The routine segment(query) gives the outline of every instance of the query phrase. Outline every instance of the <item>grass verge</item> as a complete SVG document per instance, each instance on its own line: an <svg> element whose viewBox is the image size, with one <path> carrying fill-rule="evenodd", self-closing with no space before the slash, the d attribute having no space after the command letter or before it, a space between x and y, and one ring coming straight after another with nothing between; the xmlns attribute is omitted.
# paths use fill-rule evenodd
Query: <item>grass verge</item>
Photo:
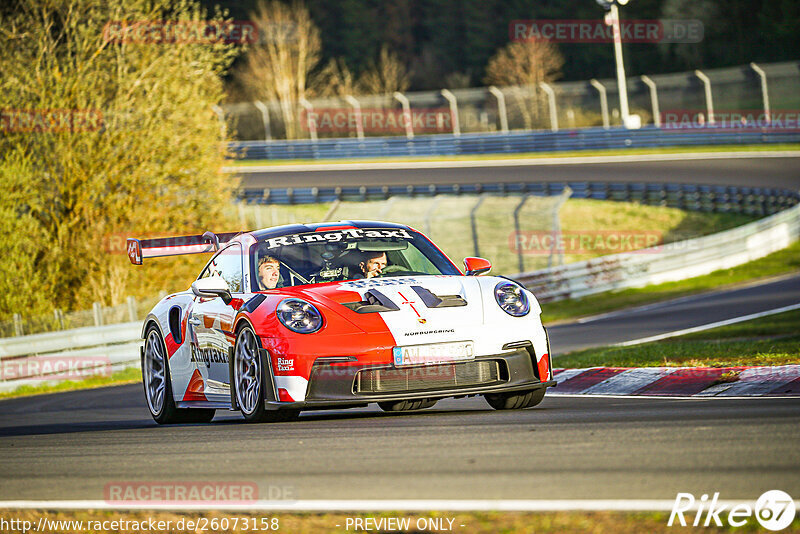
<svg viewBox="0 0 800 534"><path fill-rule="evenodd" d="M236 166L268 166L346 163L376 163L411 162L473 161L515 159L560 158L627 155L675 154L743 152L786 151L800 150L800 144L783 144L765 145L754 145L698 146L651 148L634 148L576 151L538 152L507 154L500 153L490 154L455 156L405 157L332 159L262 160L232 160L231 165Z"/></svg>
<svg viewBox="0 0 800 534"><path fill-rule="evenodd" d="M800 363L800 334L797 329L800 324L800 310L787 312L665 340L628 347L607 347L585 350L557 357L554 366L568 368L579 368L599 366L624 367L719 367L784 365Z"/></svg>
<svg viewBox="0 0 800 534"><path fill-rule="evenodd" d="M752 516L744 527L668 527L669 512L545 512L541 513L521 512L434 512L421 514L394 512L369 514L359 513L348 514L334 513L283 513L263 514L243 513L231 514L212 511L197 513L142 511L128 512L19 510L0 511L0 519L18 519L31 522L34 527L44 515L52 527L54 521L83 521L82 526L91 528L53 528L49 532L103 533L102 529L93 529L90 522L122 520L133 522L164 521L158 531L167 534L181 534L192 531L186 528L187 521L201 521L208 525L207 531L222 532L252 532L241 525L270 525L273 519L277 519L277 531L297 533L345 533L363 529L355 529L352 522L347 529L347 520L356 518L378 520L385 518L409 519L410 527L397 532L436 532L441 530L421 523L430 518L440 521L447 527L452 519L452 531L482 534L529 532L543 533L588 532L595 534L668 533L676 531L712 533L725 532L759 532L758 524ZM125 534L147 531L143 525L141 529L120 528L113 531ZM787 532L797 532L800 527L800 518L796 518ZM686 513L687 523L691 524L694 514ZM727 516L724 512L719 519L726 525ZM211 528L225 524L229 528ZM236 518L238 527L233 527ZM183 529L176 528L182 523Z"/></svg>
<svg viewBox="0 0 800 534"><path fill-rule="evenodd" d="M592 295L582 298L542 304L543 312L542 319L547 324L559 321L608 312L634 306L642 305L722 288L769 277L800 271L800 242L796 242L788 247L762 258L733 268L716 271L707 275L679 281Z"/></svg>
<svg viewBox="0 0 800 534"><path fill-rule="evenodd" d="M141 371L137 368L128 368L123 370L115 372L110 376L98 376L76 381L66 381L55 383L44 383L34 386L25 385L20 387L13 391L0 393L0 399L14 398L26 396L96 388L124 384L141 382Z"/></svg>

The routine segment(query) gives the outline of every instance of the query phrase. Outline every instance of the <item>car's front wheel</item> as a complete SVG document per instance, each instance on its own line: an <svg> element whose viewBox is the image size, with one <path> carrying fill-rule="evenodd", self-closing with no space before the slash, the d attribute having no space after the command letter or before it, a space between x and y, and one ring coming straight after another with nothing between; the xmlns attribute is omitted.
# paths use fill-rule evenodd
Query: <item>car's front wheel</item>
<svg viewBox="0 0 800 534"><path fill-rule="evenodd" d="M241 412L247 422L254 423L284 421L296 419L299 414L299 410L267 410L264 395L264 379L269 374L265 372L269 361L263 355L260 342L250 326L243 326L238 333L234 348L234 359L232 385L235 389L236 399Z"/></svg>
<svg viewBox="0 0 800 534"><path fill-rule="evenodd" d="M146 331L143 358L141 364L145 395L150 413L155 421L160 424L191 423L210 422L215 414L215 409L181 409L176 407L173 395L169 369L169 360L164 342L157 327L152 323Z"/></svg>
<svg viewBox="0 0 800 534"><path fill-rule="evenodd" d="M484 396L489 405L496 410L507 410L528 408L538 405L543 399L545 395L545 387L531 391L519 393L509 393L487 394Z"/></svg>

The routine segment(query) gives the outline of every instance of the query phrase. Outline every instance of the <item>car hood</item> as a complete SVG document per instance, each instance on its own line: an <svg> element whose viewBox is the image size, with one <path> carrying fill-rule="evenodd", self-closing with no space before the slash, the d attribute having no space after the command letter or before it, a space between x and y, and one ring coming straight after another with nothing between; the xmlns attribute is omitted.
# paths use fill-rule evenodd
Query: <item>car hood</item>
<svg viewBox="0 0 800 534"><path fill-rule="evenodd" d="M356 324L373 314L378 314L399 343L426 343L450 338L461 339L474 335L475 328L486 324L487 318L484 309L487 297L492 298L481 286L487 283L493 288L495 282L483 278L459 276L424 276L387 277L332 283L314 287L313 292L318 299L328 300L328 306Z"/></svg>

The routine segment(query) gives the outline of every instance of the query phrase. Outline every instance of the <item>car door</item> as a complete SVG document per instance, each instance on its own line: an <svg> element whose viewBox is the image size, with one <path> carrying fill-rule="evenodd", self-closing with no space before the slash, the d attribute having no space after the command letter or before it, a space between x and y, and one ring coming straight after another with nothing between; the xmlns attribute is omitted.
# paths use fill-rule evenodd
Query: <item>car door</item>
<svg viewBox="0 0 800 534"><path fill-rule="evenodd" d="M225 303L221 297L204 297L194 296L195 301L188 322L193 332L190 338L192 345L192 360L203 379L205 397L209 400L229 401L229 377L228 364L229 350L235 341L232 326L236 311L231 305ZM243 261L241 244L235 243L218 252L205 268L200 278L219 277L225 280L233 297L238 298L244 292L243 281Z"/></svg>

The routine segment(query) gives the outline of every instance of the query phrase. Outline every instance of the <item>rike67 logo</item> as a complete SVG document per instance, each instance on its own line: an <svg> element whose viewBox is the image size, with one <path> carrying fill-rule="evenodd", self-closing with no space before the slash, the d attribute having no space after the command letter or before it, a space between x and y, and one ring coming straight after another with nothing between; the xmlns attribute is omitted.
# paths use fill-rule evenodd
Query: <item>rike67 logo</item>
<svg viewBox="0 0 800 534"><path fill-rule="evenodd" d="M779 531L788 527L794 520L796 513L796 505L792 498L786 493L780 490L771 490L762 494L755 504L724 502L719 500L719 493L715 493L709 502L708 495L703 494L698 502L691 493L678 493L668 521L668 526L688 526L688 521L695 527L723 526L723 521L727 518L727 524L733 527L740 527L746 525L753 517L765 529L772 531Z"/></svg>

